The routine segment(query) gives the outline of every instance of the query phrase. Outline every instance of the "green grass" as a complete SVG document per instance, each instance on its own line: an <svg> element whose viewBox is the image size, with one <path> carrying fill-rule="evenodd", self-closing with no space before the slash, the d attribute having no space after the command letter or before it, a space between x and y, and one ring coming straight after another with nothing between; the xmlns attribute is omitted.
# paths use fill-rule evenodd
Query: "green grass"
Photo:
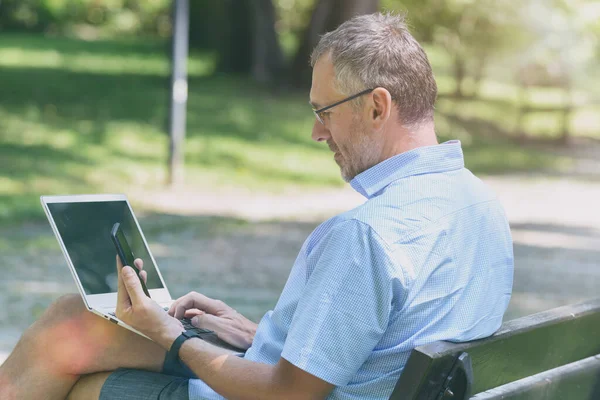
<svg viewBox="0 0 600 400"><path fill-rule="evenodd" d="M165 185L168 151L168 138L165 132L168 102L168 83L169 67L165 45L159 42L85 41L37 36L4 34L0 46L0 221L16 221L43 216L38 195L101 192L129 192L133 189L150 189ZM206 189L240 187L255 190L277 192L291 187L319 188L343 185L338 169L327 147L310 140L313 117L307 102L308 93L280 93L275 95L245 79L213 75L215 60L211 54L191 54L189 63L190 86L187 139L185 146L186 168L186 186ZM477 173L494 173L561 166L559 160L531 149L518 148L499 139L481 138L479 127L467 118L478 113L485 118L496 115L494 109L478 111L476 105L469 106L463 119L458 120L445 115L450 105L443 105L443 99L437 125L441 140L457 137L464 141L468 167Z"/></svg>
<svg viewBox="0 0 600 400"><path fill-rule="evenodd" d="M160 43L92 42L30 36L6 36L0 45L0 203L0 219L17 219L41 216L38 195L57 193L128 192L129 187L150 188L164 185L169 144L165 129L167 115L169 66L164 45ZM211 54L191 55L189 64L190 88L186 150L186 185L205 188L246 186L251 189L277 191L293 186L323 187L342 184L339 173L325 146L310 141L312 118L306 95L281 95L277 97L245 80L228 77L209 77L215 66Z"/></svg>

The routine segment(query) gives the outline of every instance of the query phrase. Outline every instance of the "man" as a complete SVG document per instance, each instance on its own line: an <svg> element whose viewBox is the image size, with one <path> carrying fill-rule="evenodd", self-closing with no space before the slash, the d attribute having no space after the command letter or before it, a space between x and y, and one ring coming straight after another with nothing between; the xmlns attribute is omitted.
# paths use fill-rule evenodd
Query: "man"
<svg viewBox="0 0 600 400"><path fill-rule="evenodd" d="M368 199L363 205L323 222L305 241L277 305L256 325L223 303L193 292L177 300L167 313L144 295L132 269L124 266L119 275L117 316L154 340L150 341L84 311L78 296L62 297L26 332L0 371L1 398L140 399L300 399L349 398L388 399L413 347L439 340L465 341L489 336L499 328L512 291L513 265L512 243L506 217L495 195L465 168L460 142L437 143L433 118L437 88L425 53L407 30L401 16L374 14L355 18L322 37L312 55L313 79L309 98L316 114L312 139L328 143L344 179ZM224 340L248 350L244 357L235 357L195 337L188 340L177 317L194 316L194 325L214 330Z"/></svg>

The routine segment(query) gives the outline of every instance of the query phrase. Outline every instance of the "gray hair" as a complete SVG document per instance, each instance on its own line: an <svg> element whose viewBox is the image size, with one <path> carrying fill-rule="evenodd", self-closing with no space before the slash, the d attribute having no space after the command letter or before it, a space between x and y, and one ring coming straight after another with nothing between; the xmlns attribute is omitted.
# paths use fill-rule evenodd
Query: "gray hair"
<svg viewBox="0 0 600 400"><path fill-rule="evenodd" d="M430 64L424 51L408 30L404 15L374 13L355 17L345 22L336 29L323 35L311 55L312 68L322 56L329 54L334 68L336 81L335 86L340 93L348 96L369 88L383 87L389 91L404 125L411 126L433 120L434 105L437 94L437 87Z"/></svg>

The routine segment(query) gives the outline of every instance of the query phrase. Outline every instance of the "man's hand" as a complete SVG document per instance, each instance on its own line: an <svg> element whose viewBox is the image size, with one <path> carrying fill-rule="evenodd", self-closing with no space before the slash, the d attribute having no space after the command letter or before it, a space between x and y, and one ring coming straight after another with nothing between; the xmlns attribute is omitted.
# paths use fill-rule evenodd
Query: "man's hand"
<svg viewBox="0 0 600 400"><path fill-rule="evenodd" d="M191 318L193 325L199 328L208 329L214 331L220 339L236 347L246 350L251 346L258 325L249 320L232 308L221 301L209 298L201 294L195 292L191 292L175 301L171 306L168 312L168 314L178 319L184 317Z"/></svg>
<svg viewBox="0 0 600 400"><path fill-rule="evenodd" d="M146 296L136 273L130 266L122 266L121 261L117 255L118 289L116 315L122 321L144 334L167 350L169 350L173 342L184 330L180 321L170 316L154 301ZM142 270L143 264L142 259L136 259L134 263L138 269ZM145 281L146 274L144 270L140 274Z"/></svg>

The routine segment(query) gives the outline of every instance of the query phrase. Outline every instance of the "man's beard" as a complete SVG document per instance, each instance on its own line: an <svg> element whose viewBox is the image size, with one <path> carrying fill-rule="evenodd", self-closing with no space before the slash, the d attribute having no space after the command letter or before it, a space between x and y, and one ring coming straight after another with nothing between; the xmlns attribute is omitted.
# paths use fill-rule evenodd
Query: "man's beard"
<svg viewBox="0 0 600 400"><path fill-rule="evenodd" d="M340 167L341 175L344 181L349 182L357 175L370 168L378 163L381 152L377 141L367 135L365 131L364 124L357 117L353 122L353 127L350 133L345 155L342 154L336 144L332 141L329 145L330 149L336 152L340 155L339 160L335 160Z"/></svg>

